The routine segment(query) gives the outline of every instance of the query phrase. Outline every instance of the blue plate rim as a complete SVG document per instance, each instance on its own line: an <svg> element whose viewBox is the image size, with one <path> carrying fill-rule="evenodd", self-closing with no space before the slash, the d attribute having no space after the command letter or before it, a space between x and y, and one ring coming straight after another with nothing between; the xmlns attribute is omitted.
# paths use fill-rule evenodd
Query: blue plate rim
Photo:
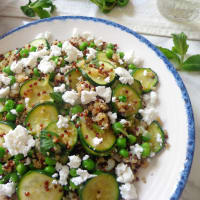
<svg viewBox="0 0 200 200"><path fill-rule="evenodd" d="M187 182L188 177L191 169L193 158L195 146L195 125L193 113L191 104L190 99L188 93L180 76L173 66L163 54L149 41L144 37L132 30L124 26L112 21L99 18L90 17L82 16L57 16L55 17L47 18L34 21L22 26L20 26L0 36L0 40L13 33L30 26L35 25L39 23L46 22L50 22L56 20L66 20L70 19L77 20L91 21L105 24L119 29L132 35L142 42L144 43L156 53L164 62L168 70L171 72L175 79L177 84L181 91L183 100L184 100L187 114L188 126L188 140L186 157L184 165L184 168L181 173L180 179L171 197L170 196L170 200L178 200Z"/></svg>

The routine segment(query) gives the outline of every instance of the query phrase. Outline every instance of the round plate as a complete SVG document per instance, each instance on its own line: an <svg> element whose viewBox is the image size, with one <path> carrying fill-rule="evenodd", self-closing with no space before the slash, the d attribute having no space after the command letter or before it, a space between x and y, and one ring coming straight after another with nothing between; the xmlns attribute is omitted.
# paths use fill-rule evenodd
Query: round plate
<svg viewBox="0 0 200 200"><path fill-rule="evenodd" d="M144 170L140 173L140 177L145 177L146 181L146 184L141 181L136 184L139 197L139 200L153 200L157 199L162 200L175 200L179 198L188 178L193 158L195 134L194 133L194 122L192 108L188 94L180 77L176 71L166 58L153 44L137 33L123 26L113 22L101 19L77 16L66 16L64 17L56 17L37 21L18 28L0 37L0 52L2 53L21 46L34 39L37 34L42 32L49 31L53 34L54 38L61 40L66 39L71 36L73 28L77 28L81 31L87 31L91 32L97 37L102 37L103 40L114 43L117 43L121 49L125 52L130 50L134 50L136 55L144 60L144 66L152 68L158 75L160 83L158 90L159 102L158 108L160 117L163 122L163 127L167 130L169 137L168 142L170 147L162 152L152 160L149 167Z"/></svg>

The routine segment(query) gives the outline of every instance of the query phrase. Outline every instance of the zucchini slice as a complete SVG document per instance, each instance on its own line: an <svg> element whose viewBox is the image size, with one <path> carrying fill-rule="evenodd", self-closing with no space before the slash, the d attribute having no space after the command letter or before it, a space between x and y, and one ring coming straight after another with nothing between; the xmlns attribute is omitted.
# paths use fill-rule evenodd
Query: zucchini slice
<svg viewBox="0 0 200 200"><path fill-rule="evenodd" d="M30 42L30 45L33 46L37 47L37 48L42 45L43 46L48 48L46 49L50 49L50 46L47 40L43 38L39 38L41 39L36 39Z"/></svg>
<svg viewBox="0 0 200 200"><path fill-rule="evenodd" d="M3 121L0 121L0 147L3 147L4 140L3 136L7 134L8 132L14 128L14 125Z"/></svg>
<svg viewBox="0 0 200 200"><path fill-rule="evenodd" d="M133 75L134 79L138 80L141 84L143 89L143 92L147 93L151 91L154 87L155 88L158 82L158 77L156 73L152 70L148 68L137 68L133 73Z"/></svg>
<svg viewBox="0 0 200 200"><path fill-rule="evenodd" d="M40 131L45 128L46 128L49 123L58 120L58 112L56 107L54 103L50 102L46 102L35 106L28 114L25 121L25 124L30 131L34 134L39 135Z"/></svg>
<svg viewBox="0 0 200 200"><path fill-rule="evenodd" d="M131 86L137 93L137 94L141 96L143 92L142 86L140 82L138 80L134 80L133 84Z"/></svg>
<svg viewBox="0 0 200 200"><path fill-rule="evenodd" d="M110 63L114 65L114 61L113 63L109 58L108 59L105 52L101 51L100 50L97 54L97 60L100 62L106 62Z"/></svg>
<svg viewBox="0 0 200 200"><path fill-rule="evenodd" d="M48 101L53 101L53 100L50 95L53 91L53 89L49 83L49 77L44 77L46 78L41 80L37 79L32 79L27 81L21 86L20 90L20 94L22 98L29 98L28 106L27 109L29 110L35 105L39 103L42 103Z"/></svg>
<svg viewBox="0 0 200 200"><path fill-rule="evenodd" d="M46 175L41 172L37 171L30 171L21 178L23 179L20 180L17 192L18 198L20 200L46 200L44 199L51 200L61 200L61 199L63 195L62 187L58 184L59 185L54 185L52 182L54 179Z"/></svg>
<svg viewBox="0 0 200 200"><path fill-rule="evenodd" d="M69 82L69 86L71 89L78 90L76 89L77 87L76 86L79 81L80 83L79 79L82 75L80 71L76 69L73 69L66 74L66 75L68 78Z"/></svg>
<svg viewBox="0 0 200 200"><path fill-rule="evenodd" d="M114 90L113 91L113 97L116 97L117 101L112 103L115 109L122 115L126 117L136 114L141 107L142 107L142 103L141 99L137 93L131 86L122 84L118 84ZM125 96L127 100L125 101L127 102L120 102L118 99L119 96Z"/></svg>
<svg viewBox="0 0 200 200"><path fill-rule="evenodd" d="M150 125L147 130L150 135L150 139L151 138L149 142L150 142L152 151L156 153L159 153L157 152L161 151L164 146L165 142L165 137L164 132L161 127L158 121L153 121Z"/></svg>
<svg viewBox="0 0 200 200"><path fill-rule="evenodd" d="M81 68L80 66L79 69L84 77L93 85L98 86L98 85L103 86L110 86L115 81L116 77L114 69L114 66L107 62L102 61L100 66L98 68L94 67L90 67L93 65L89 64L81 64Z"/></svg>
<svg viewBox="0 0 200 200"><path fill-rule="evenodd" d="M106 173L103 173L87 181L85 185L80 192L80 199L83 200L118 200L120 196L119 191L119 187L117 182L114 176L110 174Z"/></svg>
<svg viewBox="0 0 200 200"><path fill-rule="evenodd" d="M114 132L113 133L112 129L106 129L101 131L103 132L98 132L93 128L88 126L85 120L85 118L84 118L82 119L81 119L79 135L80 133L80 140L88 146L89 148L98 153L105 152L106 152L110 151L113 147L116 141L116 138ZM97 133L98 134L98 138L102 138L103 139L101 143L97 145L94 144L94 138L96 138L97 137Z"/></svg>
<svg viewBox="0 0 200 200"><path fill-rule="evenodd" d="M77 142L78 134L77 130L75 126L72 122L70 122L68 127L66 128L58 128L56 124L58 122L53 122L49 124L45 130L53 132L59 135L60 142L64 144L64 145L68 147L66 148L71 150Z"/></svg>

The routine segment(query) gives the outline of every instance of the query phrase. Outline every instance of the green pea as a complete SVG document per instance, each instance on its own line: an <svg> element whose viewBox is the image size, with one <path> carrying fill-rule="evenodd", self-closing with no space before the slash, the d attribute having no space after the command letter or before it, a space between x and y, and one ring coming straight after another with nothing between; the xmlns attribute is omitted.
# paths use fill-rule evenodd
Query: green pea
<svg viewBox="0 0 200 200"><path fill-rule="evenodd" d="M113 129L116 134L117 134L121 133L121 129L122 131L124 127L123 126L120 122L115 122L112 126Z"/></svg>
<svg viewBox="0 0 200 200"><path fill-rule="evenodd" d="M113 55L113 50L112 49L108 49L107 48L106 53L107 58L111 59Z"/></svg>
<svg viewBox="0 0 200 200"><path fill-rule="evenodd" d="M144 158L148 158L146 157L150 156L151 150L150 144L146 142L145 143L141 143L143 144L141 145L143 149L142 156Z"/></svg>
<svg viewBox="0 0 200 200"><path fill-rule="evenodd" d="M18 173L11 173L10 176L10 180L15 183L17 183L19 179L18 175L16 174Z"/></svg>
<svg viewBox="0 0 200 200"><path fill-rule="evenodd" d="M3 174L4 173L3 166L0 162L0 174Z"/></svg>
<svg viewBox="0 0 200 200"><path fill-rule="evenodd" d="M96 46L94 42L90 42L90 43L89 47L93 48L97 47Z"/></svg>
<svg viewBox="0 0 200 200"><path fill-rule="evenodd" d="M30 52L36 52L37 48L38 47L32 46L31 45Z"/></svg>
<svg viewBox="0 0 200 200"><path fill-rule="evenodd" d="M62 48L62 43L60 42L56 45L61 48Z"/></svg>
<svg viewBox="0 0 200 200"><path fill-rule="evenodd" d="M21 175L25 174L26 170L27 172L27 168L23 163L19 163L16 167L16 171Z"/></svg>
<svg viewBox="0 0 200 200"><path fill-rule="evenodd" d="M151 134L147 132L146 133L142 135L142 140L145 142L147 142L151 140Z"/></svg>
<svg viewBox="0 0 200 200"><path fill-rule="evenodd" d="M0 147L0 158L3 158L6 152L6 150L2 147Z"/></svg>
<svg viewBox="0 0 200 200"><path fill-rule="evenodd" d="M137 67L133 64L129 64L128 67L128 69L135 70Z"/></svg>
<svg viewBox="0 0 200 200"><path fill-rule="evenodd" d="M40 77L40 73L38 69L36 68L33 69L33 74L38 77Z"/></svg>
<svg viewBox="0 0 200 200"><path fill-rule="evenodd" d="M73 190L75 190L79 188L79 186L74 184L70 179L70 188Z"/></svg>
<svg viewBox="0 0 200 200"><path fill-rule="evenodd" d="M88 44L87 42L83 42L79 45L79 49L82 51L83 51L87 48Z"/></svg>
<svg viewBox="0 0 200 200"><path fill-rule="evenodd" d="M55 173L56 170L55 169L53 166L48 166L44 168L44 171L49 174L51 174Z"/></svg>
<svg viewBox="0 0 200 200"><path fill-rule="evenodd" d="M53 159L49 157L46 157L45 160L45 164L51 166L56 165L56 160Z"/></svg>
<svg viewBox="0 0 200 200"><path fill-rule="evenodd" d="M110 49L114 49L114 45L112 43L108 43L110 44L107 44L107 48Z"/></svg>
<svg viewBox="0 0 200 200"><path fill-rule="evenodd" d="M16 81L16 80L15 76L11 75L12 76L8 76L11 80L10 81L10 85L13 85Z"/></svg>
<svg viewBox="0 0 200 200"><path fill-rule="evenodd" d="M28 57L29 53L28 49L24 49L26 48L20 50L20 56L23 58Z"/></svg>
<svg viewBox="0 0 200 200"><path fill-rule="evenodd" d="M6 66L3 70L3 72L9 75L12 75L13 73L11 70L10 66Z"/></svg>
<svg viewBox="0 0 200 200"><path fill-rule="evenodd" d="M122 95L118 97L119 101L122 102L126 102L127 101L127 97Z"/></svg>
<svg viewBox="0 0 200 200"><path fill-rule="evenodd" d="M124 56L125 54L123 52L119 52L119 55L121 59L125 57Z"/></svg>
<svg viewBox="0 0 200 200"><path fill-rule="evenodd" d="M91 159L86 159L88 160L83 160L82 164L83 168L84 168L90 171L91 169L92 171L95 167L95 164L93 160Z"/></svg>
<svg viewBox="0 0 200 200"><path fill-rule="evenodd" d="M117 140L116 145L120 148L126 148L126 138L117 138Z"/></svg>
<svg viewBox="0 0 200 200"><path fill-rule="evenodd" d="M132 144L136 143L137 138L133 135L128 135L128 139L130 144Z"/></svg>
<svg viewBox="0 0 200 200"><path fill-rule="evenodd" d="M125 149L121 149L119 152L119 153L122 157L127 158L129 156L129 152Z"/></svg>
<svg viewBox="0 0 200 200"><path fill-rule="evenodd" d="M78 105L76 105L72 107L71 110L71 114L74 114L72 115L79 113L81 113L83 110L82 106Z"/></svg>
<svg viewBox="0 0 200 200"><path fill-rule="evenodd" d="M69 173L72 177L76 177L77 175L77 170L75 168L71 168L69 172Z"/></svg>
<svg viewBox="0 0 200 200"><path fill-rule="evenodd" d="M6 101L5 104L5 109L6 111L10 111L10 110L14 109L15 106L15 102L12 100L10 99Z"/></svg>
<svg viewBox="0 0 200 200"><path fill-rule="evenodd" d="M13 122L16 120L16 115L13 114L9 112L6 114L6 120Z"/></svg>
<svg viewBox="0 0 200 200"><path fill-rule="evenodd" d="M19 154L15 156L14 159L16 165L18 165L20 162L20 160L24 159L24 155L23 154Z"/></svg>
<svg viewBox="0 0 200 200"><path fill-rule="evenodd" d="M16 111L19 113L24 111L25 107L24 104L18 104L16 107Z"/></svg>

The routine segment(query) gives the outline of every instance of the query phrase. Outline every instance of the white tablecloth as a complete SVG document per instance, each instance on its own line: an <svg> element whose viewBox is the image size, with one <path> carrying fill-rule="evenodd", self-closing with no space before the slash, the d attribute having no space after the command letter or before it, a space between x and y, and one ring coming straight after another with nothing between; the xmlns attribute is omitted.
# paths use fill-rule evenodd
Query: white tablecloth
<svg viewBox="0 0 200 200"><path fill-rule="evenodd" d="M95 16L100 17L107 18L127 26L141 33L144 33L146 38L150 40L153 43L165 47L171 47L172 43L172 39L167 37L151 36L145 34L152 34L156 35L169 36L171 33L183 31L189 34L190 38L200 40L200 34L197 28L192 30L194 31L188 32L191 27L183 25L178 25L174 23L168 21L164 18L160 16L156 7L156 0L136 0L132 1L127 8L120 9L116 9L108 15L101 14L96 7L87 0L56 0L57 5L58 7L59 15L83 15L86 13L88 13L88 16ZM200 200L200 174L199 170L200 162L200 108L200 95L199 91L200 85L200 72L189 73L185 72L179 72L185 84L191 99L192 104L193 108L196 125L196 147L194 159L192 169L189 178L188 182L181 198L181 200ZM24 17L19 9L19 5L24 4L25 0L0 0L0 34L2 34L17 26L22 25L23 21L29 20L28 18ZM189 51L190 54L200 54L200 41L189 41L190 46ZM82 12L87 10L88 12Z"/></svg>

